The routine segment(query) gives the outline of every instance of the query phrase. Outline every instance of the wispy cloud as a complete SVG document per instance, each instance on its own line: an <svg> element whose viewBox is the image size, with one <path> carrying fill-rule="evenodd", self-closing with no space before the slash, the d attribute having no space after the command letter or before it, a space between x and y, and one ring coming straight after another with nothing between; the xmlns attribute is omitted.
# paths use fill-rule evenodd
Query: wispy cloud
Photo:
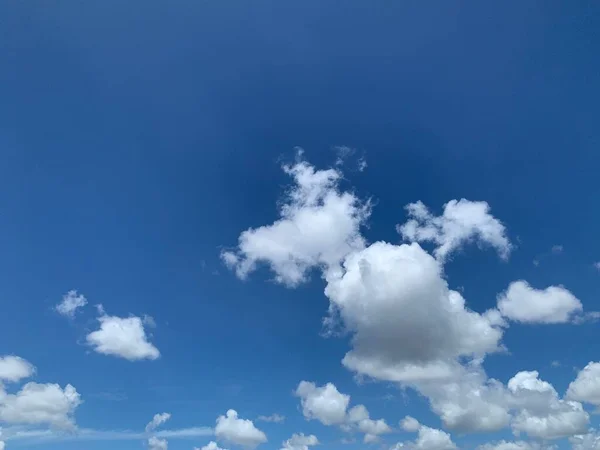
<svg viewBox="0 0 600 450"><path fill-rule="evenodd" d="M257 418L257 421L269 422L276 423L281 423L285 421L285 417L276 413L269 416L266 416L262 415Z"/></svg>
<svg viewBox="0 0 600 450"><path fill-rule="evenodd" d="M194 427L178 429L163 430L151 433L128 430L99 430L83 428L77 430L73 432L62 432L57 430L41 429L30 430L17 427L3 428L3 439L7 441L26 441L31 444L47 442L51 441L55 442L74 441L114 441L143 440L149 438L151 435L163 438L178 439L182 439L209 436L214 435L214 430L209 427Z"/></svg>

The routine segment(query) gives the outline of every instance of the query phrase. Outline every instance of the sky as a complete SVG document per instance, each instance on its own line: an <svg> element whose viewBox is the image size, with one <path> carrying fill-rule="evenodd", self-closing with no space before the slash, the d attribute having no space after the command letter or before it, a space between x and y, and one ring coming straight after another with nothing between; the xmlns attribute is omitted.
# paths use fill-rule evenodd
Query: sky
<svg viewBox="0 0 600 450"><path fill-rule="evenodd" d="M380 1L106 1L24 1L0 3L0 364L0 449L85 450L245 450L264 449L485 450L600 449L600 355L597 345L600 322L599 155L600 79L600 5L589 1Z"/></svg>

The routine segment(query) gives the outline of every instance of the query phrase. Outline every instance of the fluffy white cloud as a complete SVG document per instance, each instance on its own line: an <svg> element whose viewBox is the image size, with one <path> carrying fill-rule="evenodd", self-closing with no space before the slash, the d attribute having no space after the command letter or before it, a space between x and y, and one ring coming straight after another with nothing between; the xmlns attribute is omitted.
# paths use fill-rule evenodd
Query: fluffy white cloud
<svg viewBox="0 0 600 450"><path fill-rule="evenodd" d="M569 386L567 392L567 398L581 402L589 403L600 407L600 362L589 362L578 374L576 378Z"/></svg>
<svg viewBox="0 0 600 450"><path fill-rule="evenodd" d="M213 441L210 441L208 444L200 448L196 447L194 447L194 450L226 450L220 447L219 447L217 443Z"/></svg>
<svg viewBox="0 0 600 450"><path fill-rule="evenodd" d="M515 433L526 432L529 436L544 439L556 439L584 433L587 429L589 420L589 415L579 402L560 399L554 387L549 383L539 379L537 371L523 371L516 374L508 383L508 389L512 395L510 399L514 408L520 410L510 423Z"/></svg>
<svg viewBox="0 0 600 450"><path fill-rule="evenodd" d="M152 420L147 424L145 428L146 432L149 432L154 430L158 427L163 424L171 418L171 414L169 413L163 413L159 414L154 415Z"/></svg>
<svg viewBox="0 0 600 450"><path fill-rule="evenodd" d="M167 440L158 438L154 436L153 436L148 439L148 446L149 450L167 450L168 448L168 444Z"/></svg>
<svg viewBox="0 0 600 450"><path fill-rule="evenodd" d="M414 242L433 242L436 246L434 253L437 259L443 260L464 244L472 241L481 246L486 245L494 247L503 259L508 257L512 247L506 233L504 225L489 212L489 205L485 202L476 202L463 199L459 200L452 200L445 204L443 214L435 217L421 201L409 204L406 208L410 219L404 224L397 227L398 232L407 240Z"/></svg>
<svg viewBox="0 0 600 450"><path fill-rule="evenodd" d="M240 445L245 447L254 448L262 443L267 442L267 438L264 432L256 428L251 420L238 418L238 414L235 410L229 409L225 416L222 415L217 418L215 430L215 436L219 439L223 439L229 442Z"/></svg>
<svg viewBox="0 0 600 450"><path fill-rule="evenodd" d="M64 316L69 318L73 318L78 308L84 307L87 303L87 299L83 295L79 294L76 290L70 290L67 294L63 295L62 301L55 306L55 310L60 314Z"/></svg>
<svg viewBox="0 0 600 450"><path fill-rule="evenodd" d="M275 273L277 281L293 286L304 280L310 268L320 268L326 284L325 293L331 304L325 324L333 330L338 326L350 336L351 347L342 364L359 375L412 387L429 400L432 410L440 416L445 427L463 432L480 431L497 431L510 425L515 433L526 433L534 437L549 439L583 433L589 418L578 402L559 398L554 388L536 391L543 383L535 373L519 372L507 386L497 380L488 378L482 366L485 357L490 353L504 350L501 340L507 324L502 314L514 319L506 302L499 301L503 313L496 309L478 312L469 309L462 295L449 287L444 275L443 265L448 256L468 242L491 246L505 259L512 249L503 224L490 214L488 203L463 200L446 203L442 216L433 216L421 202L408 205L409 221L397 229L411 244L396 245L384 242L367 243L359 232L370 210L353 194L340 192L338 184L339 173L334 170L319 171L302 162L285 170L294 176L296 183L282 209L282 218L273 224L241 233L237 250L222 256L242 279L260 262L267 263ZM385 422L371 421L360 406L348 410L350 398L331 385L319 387L304 381L297 390L305 417L352 430L362 429L367 441L375 439L378 431L386 428ZM402 445L455 446L444 432L419 426L420 439ZM326 228L321 216L334 217L345 226ZM436 247L432 256L418 242L432 242ZM333 209L331 201L343 199L344 208ZM554 308L543 320L557 317L561 312ZM330 214L330 207L340 214Z"/></svg>
<svg viewBox="0 0 600 450"><path fill-rule="evenodd" d="M551 286L541 290L533 288L525 281L521 280L510 284L507 290L498 296L498 307L502 315L513 321L528 323L563 323L571 321L576 313L580 312L583 308L581 302L568 290L560 286Z"/></svg>
<svg viewBox="0 0 600 450"><path fill-rule="evenodd" d="M0 387L0 421L12 424L42 424L49 425L59 428L74 428L74 422L72 415L81 402L80 395L73 386L69 384L63 389L57 384L40 384L31 382L26 384L15 394L8 394Z"/></svg>
<svg viewBox="0 0 600 450"><path fill-rule="evenodd" d="M405 418L400 421L400 428L407 432L417 432L419 429L421 425L416 419L410 416L406 416Z"/></svg>
<svg viewBox="0 0 600 450"><path fill-rule="evenodd" d="M224 252L221 256L227 265L235 270L239 278L245 278L261 262L268 264L274 272L277 281L290 286L294 286L305 281L308 271L314 267L322 267L326 270L335 268L348 253L364 247L365 242L359 231L360 226L369 215L369 204L360 202L355 195L348 193L339 193L337 187L342 174L335 169L317 170L305 162L299 162L294 165L283 167L284 171L294 179L295 185L290 191L280 210L280 219L270 225L244 231L239 237L237 252Z"/></svg>
<svg viewBox="0 0 600 450"><path fill-rule="evenodd" d="M502 382L488 378L477 360L467 367L460 367L459 372L454 379L442 382L430 381L420 381L413 385L420 393L429 399L433 411L439 415L446 428L463 432L486 432L499 430L507 426L510 420L510 406L507 399L507 392Z"/></svg>
<svg viewBox="0 0 600 450"><path fill-rule="evenodd" d="M282 450L308 450L310 446L314 446L320 443L315 435L309 435L307 436L302 433L298 434L293 434L292 437L282 443Z"/></svg>
<svg viewBox="0 0 600 450"><path fill-rule="evenodd" d="M441 430L428 427L420 424L417 430L418 434L418 438L414 441L398 443L393 448L393 450L407 449L412 450L455 450L457 447L452 440L449 434Z"/></svg>
<svg viewBox="0 0 600 450"><path fill-rule="evenodd" d="M32 376L35 372L35 367L30 363L24 359L17 356L8 355L6 356L0 357L0 381L11 382L17 382L22 379Z"/></svg>
<svg viewBox="0 0 600 450"><path fill-rule="evenodd" d="M257 421L269 422L276 423L283 423L285 420L285 416L279 415L281 414L274 413L273 415L267 416L262 415L257 418Z"/></svg>
<svg viewBox="0 0 600 450"><path fill-rule="evenodd" d="M465 300L458 292L450 290L442 275L442 269L439 263L416 243L399 245L377 242L364 249L350 254L343 263L343 270L328 277L325 292L331 303L330 312L333 317L339 317L347 330L353 334L352 349L343 359L343 364L355 372L378 379L408 383L421 380L440 380L454 378L461 366L456 362L460 358L478 357L500 349L499 342L503 334L496 313L479 314L466 308Z"/></svg>
<svg viewBox="0 0 600 450"><path fill-rule="evenodd" d="M301 400L302 411L304 416L308 419L314 419L318 420L325 425L343 424L346 420L346 411L350 401L350 396L339 392L334 384L328 383L321 387L317 387L313 382L301 381L298 386L295 393Z"/></svg>
<svg viewBox="0 0 600 450"><path fill-rule="evenodd" d="M2 431L0 428L0 450L4 450L5 448L5 442L1 439L2 437Z"/></svg>
<svg viewBox="0 0 600 450"><path fill-rule="evenodd" d="M350 396L339 392L335 385L328 383L318 388L313 382L301 381L297 388L295 394L300 397L303 415L310 420L315 419L326 425L338 425L347 431L356 430L365 434L364 442L373 442L377 440L379 435L387 433L392 430L383 419L372 420L367 409L364 405L357 405L348 410Z"/></svg>
<svg viewBox="0 0 600 450"><path fill-rule="evenodd" d="M573 450L600 450L600 436L595 429L590 429L587 433L573 436L569 438L570 443Z"/></svg>
<svg viewBox="0 0 600 450"><path fill-rule="evenodd" d="M160 352L153 344L149 342L144 327L142 319L135 316L124 318L113 316L103 315L98 318L101 327L87 335L87 341L94 349L98 353L120 357L132 361L146 359L154 360L160 356Z"/></svg>

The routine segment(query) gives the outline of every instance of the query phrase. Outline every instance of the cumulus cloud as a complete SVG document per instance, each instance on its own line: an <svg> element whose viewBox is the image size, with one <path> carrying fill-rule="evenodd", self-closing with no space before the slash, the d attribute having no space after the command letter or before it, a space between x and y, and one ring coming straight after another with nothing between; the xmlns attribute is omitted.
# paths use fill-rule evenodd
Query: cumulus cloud
<svg viewBox="0 0 600 450"><path fill-rule="evenodd" d="M293 434L292 437L282 443L282 447L281 450L309 450L309 447L319 444L318 438L314 435L305 435L302 433L298 434Z"/></svg>
<svg viewBox="0 0 600 450"><path fill-rule="evenodd" d="M477 202L463 199L459 200L452 200L445 204L443 214L435 217L420 200L405 206L410 219L404 224L397 227L398 232L407 240L413 242L432 242L436 247L434 253L437 258L443 260L466 243L474 242L481 246L490 246L496 249L502 258L507 259L512 247L506 233L506 229L500 221L490 214L490 206L485 202Z"/></svg>
<svg viewBox="0 0 600 450"><path fill-rule="evenodd" d="M158 438L154 436L153 436L148 439L148 446L149 450L167 450L168 448L168 444L167 440Z"/></svg>
<svg viewBox="0 0 600 450"><path fill-rule="evenodd" d="M55 306L55 310L60 314L66 317L70 318L74 318L75 315L78 308L81 308L87 305L87 300L84 295L78 294L77 290L71 290L64 295L61 302Z"/></svg>
<svg viewBox="0 0 600 450"><path fill-rule="evenodd" d="M357 405L348 410L351 396L339 392L335 385L329 383L319 387L312 382L300 381L295 393L300 398L303 415L309 420L317 420L326 425L338 425L347 431L358 431L365 434L364 442L375 442L381 434L389 433L391 429L383 419L372 420L367 409L364 405Z"/></svg>
<svg viewBox="0 0 600 450"><path fill-rule="evenodd" d="M596 406L600 406L600 362L589 362L578 374L575 380L570 383L567 392L567 398L581 402L592 404Z"/></svg>
<svg viewBox="0 0 600 450"><path fill-rule="evenodd" d="M242 279L261 262L270 267L279 282L292 286L304 281L309 270L320 269L325 283L325 294L331 304L324 324L332 328L338 327L350 336L350 348L342 360L344 366L358 375L411 387L428 399L432 410L439 416L447 429L463 432L497 431L510 426L514 432L541 439L552 439L584 433L590 417L576 400L560 398L552 386L538 379L538 372L520 372L506 385L487 376L481 365L488 354L505 350L501 340L507 325L506 319L551 322L575 318L579 303L566 301L564 294L558 302L547 301L541 306L538 298L515 301L511 294L499 299L499 308L481 312L471 310L462 294L450 288L445 277L444 264L448 257L468 243L493 247L503 259L513 250L504 225L492 215L488 203L463 200L448 201L441 216L434 216L420 201L407 206L409 220L397 229L408 242L398 245L385 242L367 243L359 232L370 211L353 193L342 192L338 184L341 174L334 169L318 170L302 161L284 170L293 175L295 182L281 210L281 218L273 224L242 232L237 249L222 256ZM318 387L313 383L301 382L297 391L305 418L356 430L363 419L362 429L368 442L376 437L375 431L384 429L383 424L373 421L358 406L348 410L350 398L330 384ZM417 447L431 441L450 448L454 445L444 432L419 425L420 439L400 445ZM422 242L434 244L433 255L420 246ZM339 223L345 226L326 228L323 224ZM334 203L345 207L332 208Z"/></svg>
<svg viewBox="0 0 600 450"><path fill-rule="evenodd" d="M217 443L213 441L210 441L208 444L200 448L198 447L194 447L194 450L226 450L220 447L219 447Z"/></svg>
<svg viewBox="0 0 600 450"><path fill-rule="evenodd" d="M477 357L500 350L499 343L503 333L498 317L492 312L482 315L468 309L461 294L448 288L439 263L416 243L399 245L377 242L364 249L350 254L343 263L343 271L328 277L325 292L331 303L329 313L341 319L346 329L352 333L352 350L346 354L342 362L348 368L358 373L382 380L402 382L449 379L455 377L460 366L456 361L461 358Z"/></svg>
<svg viewBox="0 0 600 450"><path fill-rule="evenodd" d="M279 415L281 414L274 413L274 414L267 416L262 415L257 418L257 421L269 422L274 423L283 423L285 420L285 416Z"/></svg>
<svg viewBox="0 0 600 450"><path fill-rule="evenodd" d="M368 217L370 210L368 202L362 202L352 193L338 191L338 184L342 173L335 169L317 170L306 162L301 161L293 165L286 165L282 169L293 178L295 185L289 192L279 211L280 218L272 224L244 231L239 237L237 250L222 252L222 259L241 278L245 278L261 263L268 264L274 273L276 281L289 286L295 286L305 281L309 270L314 267L321 267L325 270L334 270L345 256L351 252L364 247L365 241L358 230Z"/></svg>
<svg viewBox="0 0 600 450"><path fill-rule="evenodd" d="M457 447L449 434L441 430L432 428L419 424L418 428L415 431L419 432L416 441L402 442L395 445L392 450L408 449L409 450L455 450ZM415 424L411 422L411 426Z"/></svg>
<svg viewBox="0 0 600 450"><path fill-rule="evenodd" d="M88 344L98 353L120 357L132 361L147 359L154 360L160 356L159 350L149 341L144 328L143 320L139 317L134 316L126 318L122 318L114 316L102 315L98 319L100 325L99 329L88 334L86 338Z"/></svg>
<svg viewBox="0 0 600 450"><path fill-rule="evenodd" d="M590 415L585 411L580 403L575 401L560 399L557 392L551 384L540 379L537 371L521 371L508 381L508 389L511 394L510 400L514 408L518 408L518 412L511 422L511 427L515 433L525 432L532 437L544 439L557 439L583 433L587 430Z"/></svg>
<svg viewBox="0 0 600 450"><path fill-rule="evenodd" d="M35 372L35 367L30 363L24 359L17 356L9 355L0 357L0 381L11 382L17 382L25 378L32 376Z"/></svg>
<svg viewBox="0 0 600 450"><path fill-rule="evenodd" d="M550 324L571 322L577 313L581 312L583 308L581 302L568 290L560 286L551 286L541 290L533 288L525 281L521 280L511 283L506 291L498 296L498 308L504 317L514 321L525 323L543 323Z"/></svg>
<svg viewBox="0 0 600 450"><path fill-rule="evenodd" d="M573 436L569 438L572 450L600 450L600 434L594 429L590 429L587 433Z"/></svg>
<svg viewBox="0 0 600 450"><path fill-rule="evenodd" d="M147 424L145 428L146 432L149 432L154 430L167 421L171 418L171 414L169 413L162 413L160 414L156 414L154 415L152 420Z"/></svg>
<svg viewBox="0 0 600 450"><path fill-rule="evenodd" d="M256 428L251 420L238 418L238 414L235 410L229 409L225 416L222 415L217 418L215 430L215 434L218 439L222 439L235 444L250 448L254 448L260 444L267 442L267 438L264 432Z"/></svg>
<svg viewBox="0 0 600 450"><path fill-rule="evenodd" d="M405 418L400 421L400 425L401 429L407 432L417 432L419 429L421 425L416 419L410 416L406 416Z"/></svg>
<svg viewBox="0 0 600 450"><path fill-rule="evenodd" d="M48 425L59 428L70 429L74 428L73 412L81 403L80 395L74 387L68 383L63 390L58 384L40 384L31 382L26 384L16 394L8 394L0 387L0 421L11 424Z"/></svg>
<svg viewBox="0 0 600 450"><path fill-rule="evenodd" d="M301 400L302 411L305 418L310 419L315 419L326 425L337 425L345 423L346 419L346 411L350 401L350 396L339 392L334 384L328 382L325 386L317 387L313 382L301 381L296 389L295 393Z"/></svg>

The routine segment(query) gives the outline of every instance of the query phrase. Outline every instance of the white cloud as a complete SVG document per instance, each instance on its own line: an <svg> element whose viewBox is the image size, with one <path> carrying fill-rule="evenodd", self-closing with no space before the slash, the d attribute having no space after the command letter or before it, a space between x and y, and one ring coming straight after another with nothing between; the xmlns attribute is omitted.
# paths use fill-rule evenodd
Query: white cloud
<svg viewBox="0 0 600 450"><path fill-rule="evenodd" d="M418 438L414 441L398 443L394 446L392 450L408 449L411 450L455 450L457 447L452 440L449 434L441 430L432 428L422 425L420 425L418 429Z"/></svg>
<svg viewBox="0 0 600 450"><path fill-rule="evenodd" d="M215 430L215 434L218 439L223 439L229 442L250 448L254 448L262 443L267 442L267 438L264 432L256 428L251 420L238 418L238 414L235 410L229 409L225 416L222 415L217 418Z"/></svg>
<svg viewBox="0 0 600 450"><path fill-rule="evenodd" d="M0 357L0 381L11 382L17 382L25 378L32 376L35 372L35 367L30 363L24 359L17 356L10 355L6 356Z"/></svg>
<svg viewBox="0 0 600 450"><path fill-rule="evenodd" d="M508 258L512 247L506 233L504 225L489 212L489 205L485 202L476 202L463 199L459 200L452 200L445 204L443 214L435 217L421 201L417 201L406 206L407 211L410 218L405 224L397 227L398 232L407 240L414 242L432 242L437 246L434 252L437 259L444 260L454 251L459 249L464 243L475 242L480 246L487 245L494 247L502 258Z"/></svg>
<svg viewBox="0 0 600 450"><path fill-rule="evenodd" d="M267 416L262 415L257 418L257 421L269 422L276 423L283 423L285 420L285 416L279 415L281 414L274 413L273 415Z"/></svg>
<svg viewBox="0 0 600 450"><path fill-rule="evenodd" d="M0 421L12 424L43 424L61 428L72 429L74 425L73 413L81 403L80 395L73 386L69 384L63 389L57 384L40 384L32 382L26 384L15 394L8 394L0 387Z"/></svg>
<svg viewBox="0 0 600 450"><path fill-rule="evenodd" d="M549 383L539 379L537 371L523 371L516 374L508 383L508 389L512 395L510 401L519 411L510 424L515 433L525 432L532 437L544 439L557 439L583 433L587 430L589 415L583 408L580 402L560 399L554 387Z"/></svg>
<svg viewBox="0 0 600 450"><path fill-rule="evenodd" d="M87 335L87 341L94 349L98 353L120 357L132 361L146 359L154 360L160 356L160 352L153 344L149 342L144 327L142 319L135 316L124 318L113 316L103 315L98 318L101 327Z"/></svg>
<svg viewBox="0 0 600 450"><path fill-rule="evenodd" d="M599 272L600 270L600 261L593 263L594 268L598 270Z"/></svg>
<svg viewBox="0 0 600 450"><path fill-rule="evenodd" d="M347 431L356 430L365 434L364 442L375 442L380 434L390 433L391 429L383 419L372 420L367 409L364 405L357 405L348 410L350 396L339 392L335 385L328 383L320 387L311 382L301 381L295 392L296 396L300 397L303 415L310 420L315 419L326 425L338 425Z"/></svg>
<svg viewBox="0 0 600 450"><path fill-rule="evenodd" d="M482 366L485 357L491 353L505 350L501 341L507 323L499 310L493 309L480 313L469 309L462 294L450 288L445 278L443 265L448 256L468 242L495 247L502 258L507 258L512 248L503 224L491 215L487 203L464 200L447 202L442 216L433 216L421 202L408 205L410 220L398 229L412 243L397 245L379 241L369 245L359 232L369 212L353 194L340 192L337 183L338 171L318 171L306 163L298 163L290 173L297 173L296 184L283 208L282 219L270 225L241 233L238 250L222 256L242 279L252 271L259 261L269 265L278 281L291 286L305 280L309 269L320 268L326 284L325 293L330 302L329 314L324 323L332 329L338 326L350 336L351 347L343 359L343 365L358 375L411 387L427 398L433 411L440 416L445 427L462 432L497 431L510 425L515 434L524 433L536 438L553 439L583 433L590 418L578 402L560 398L552 386L538 379L537 372L519 372L506 387L501 381L488 378ZM372 431L383 430L387 424L369 419L362 404L349 410L350 397L341 393L330 383L320 387L308 382L301 382L296 391L301 400L304 417L349 430L360 430L361 420L366 442L377 438ZM419 439L399 445L419 448L456 448L447 433L419 425ZM344 208L337 208L336 221L352 226L340 227L339 233L323 228L321 218L315 218L315 210L325 215L326 198L349 198ZM418 242L433 242L435 258L421 247ZM561 314L555 309L541 320L553 320ZM517 315L509 313L505 303L501 302L504 312L511 318ZM303 218L301 226L296 224L297 217Z"/></svg>
<svg viewBox="0 0 600 450"><path fill-rule="evenodd" d="M492 312L482 315L467 309L461 294L448 288L439 263L416 243L399 245L377 242L362 250L350 254L343 264L343 271L328 277L325 292L331 303L330 312L333 317L339 317L347 330L352 333L352 350L343 358L343 364L355 372L382 380L404 382L450 379L455 377L460 367L457 360L461 358L477 357L500 350L499 342L503 333L498 315Z"/></svg>
<svg viewBox="0 0 600 450"><path fill-rule="evenodd" d="M167 450L168 448L168 442L164 439L160 439L154 436L153 436L148 439L148 446L149 450Z"/></svg>
<svg viewBox="0 0 600 450"><path fill-rule="evenodd" d="M163 424L171 418L171 414L169 413L163 413L159 414L154 415L152 420L146 425L145 429L146 433L154 430L158 427Z"/></svg>
<svg viewBox="0 0 600 450"><path fill-rule="evenodd" d="M409 432L417 432L419 429L421 425L416 419L410 416L406 416L405 418L401 420L400 425L400 426L404 431Z"/></svg>
<svg viewBox="0 0 600 450"><path fill-rule="evenodd" d="M510 320L526 323L563 323L571 321L576 313L580 312L583 308L581 302L568 290L560 286L551 286L541 290L533 288L525 281L521 280L511 283L506 291L498 296L498 307L501 313Z"/></svg>
<svg viewBox="0 0 600 450"><path fill-rule="evenodd" d="M571 444L572 450L600 450L600 436L595 429L590 429L587 433L573 436L568 439Z"/></svg>
<svg viewBox="0 0 600 450"><path fill-rule="evenodd" d="M510 420L510 406L507 402L507 392L502 383L493 379L489 379L477 361L464 368L460 367L459 372L455 378L446 382L426 381L420 381L413 386L421 393L429 399L432 410L439 415L446 428L463 432L487 432L500 430L508 425Z"/></svg>
<svg viewBox="0 0 600 450"><path fill-rule="evenodd" d="M563 245L554 245L553 247L552 245L551 252L554 254L561 254L564 250L564 249Z"/></svg>
<svg viewBox="0 0 600 450"><path fill-rule="evenodd" d="M55 306L55 310L60 314L66 317L70 318L74 318L75 315L78 308L84 307L87 303L85 296L81 295L75 290L70 290L67 294L63 295L62 301Z"/></svg>
<svg viewBox="0 0 600 450"><path fill-rule="evenodd" d="M200 448L198 447L194 447L194 450L226 450L220 447L219 447L217 443L213 441L210 441L208 444Z"/></svg>
<svg viewBox="0 0 600 450"><path fill-rule="evenodd" d="M244 278L262 262L268 264L275 274L276 281L293 287L306 280L308 271L314 267L321 267L327 270L335 270L343 258L351 252L364 247L365 241L358 230L370 214L369 204L360 202L356 196L350 193L338 193L338 183L342 175L336 169L318 170L305 162L301 161L291 166L284 166L283 170L294 179L294 185L280 209L280 218L271 225L246 230L239 237L237 252L222 252L222 259L230 268L234 269L240 278Z"/></svg>
<svg viewBox="0 0 600 450"><path fill-rule="evenodd" d="M282 450L308 450L310 446L314 446L320 443L315 435L309 435L307 436L302 433L298 434L293 434L292 437L282 443Z"/></svg>
<svg viewBox="0 0 600 450"><path fill-rule="evenodd" d="M346 411L350 401L350 396L339 392L333 383L328 383L321 387L317 387L313 382L301 381L298 386L295 393L301 400L302 411L304 416L308 419L315 419L326 425L343 424L346 420Z"/></svg>
<svg viewBox="0 0 600 450"><path fill-rule="evenodd" d="M476 450L541 450L543 447L539 444L535 442L519 441L510 442L505 440L492 444L486 444L478 446Z"/></svg>
<svg viewBox="0 0 600 450"><path fill-rule="evenodd" d="M2 430L0 427L0 450L4 450L5 448L5 443L2 439Z"/></svg>
<svg viewBox="0 0 600 450"><path fill-rule="evenodd" d="M600 406L600 362L589 362L578 374L575 380L569 384L566 396L570 399L595 405L596 406Z"/></svg>

